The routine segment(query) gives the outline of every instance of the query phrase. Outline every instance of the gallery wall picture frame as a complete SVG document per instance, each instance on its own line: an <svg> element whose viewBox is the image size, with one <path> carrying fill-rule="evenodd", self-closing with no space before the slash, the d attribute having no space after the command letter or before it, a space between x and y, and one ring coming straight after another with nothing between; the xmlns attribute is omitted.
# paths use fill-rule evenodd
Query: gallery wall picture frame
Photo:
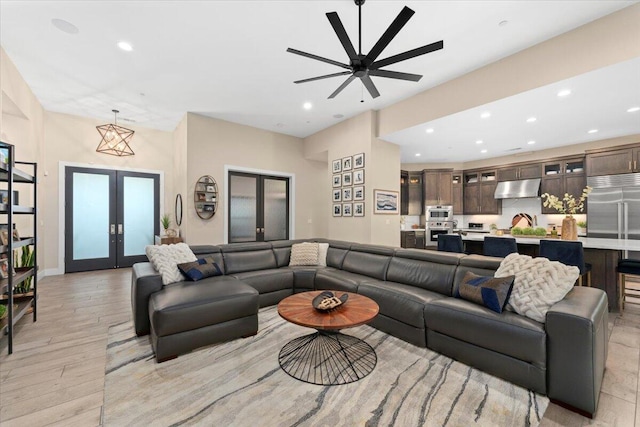
<svg viewBox="0 0 640 427"><path fill-rule="evenodd" d="M360 153L353 156L353 168L355 169L364 168L365 164L364 159L364 153Z"/></svg>
<svg viewBox="0 0 640 427"><path fill-rule="evenodd" d="M333 175L332 181L332 185L334 188L343 186L342 185L342 175L340 174L335 174L337 175Z"/></svg>
<svg viewBox="0 0 640 427"><path fill-rule="evenodd" d="M342 158L342 171L348 171L352 170L352 163L353 161L352 156L349 156Z"/></svg>
<svg viewBox="0 0 640 427"><path fill-rule="evenodd" d="M345 217L349 217L353 215L353 204L351 203L343 203L342 208L342 216Z"/></svg>
<svg viewBox="0 0 640 427"><path fill-rule="evenodd" d="M374 189L374 214L399 214L399 192L395 191L378 189Z"/></svg>
<svg viewBox="0 0 640 427"><path fill-rule="evenodd" d="M349 188L342 188L342 200L343 202L352 201L353 199L353 191L351 187L347 187Z"/></svg>
<svg viewBox="0 0 640 427"><path fill-rule="evenodd" d="M365 215L364 206L364 202L355 202L357 203L353 203L353 216L356 217L364 217Z"/></svg>
<svg viewBox="0 0 640 427"><path fill-rule="evenodd" d="M338 217L342 216L342 204L338 203L334 203L333 206L333 215L334 217Z"/></svg>
<svg viewBox="0 0 640 427"><path fill-rule="evenodd" d="M338 173L342 172L342 161L341 159L337 159L332 161L332 173Z"/></svg>
<svg viewBox="0 0 640 427"><path fill-rule="evenodd" d="M353 185L352 184L353 177L352 172L344 172L346 173L342 173L342 186L344 187Z"/></svg>
<svg viewBox="0 0 640 427"><path fill-rule="evenodd" d="M365 199L365 187L363 186L354 186L353 189L353 200L356 201L364 201Z"/></svg>
<svg viewBox="0 0 640 427"><path fill-rule="evenodd" d="M356 185L360 185L364 184L365 180L365 170L363 169L358 169L360 170L355 170L353 173L353 184Z"/></svg>
<svg viewBox="0 0 640 427"><path fill-rule="evenodd" d="M331 192L333 193L332 197L332 201L335 203L336 202L341 202L342 200L342 193L341 189L335 189Z"/></svg>

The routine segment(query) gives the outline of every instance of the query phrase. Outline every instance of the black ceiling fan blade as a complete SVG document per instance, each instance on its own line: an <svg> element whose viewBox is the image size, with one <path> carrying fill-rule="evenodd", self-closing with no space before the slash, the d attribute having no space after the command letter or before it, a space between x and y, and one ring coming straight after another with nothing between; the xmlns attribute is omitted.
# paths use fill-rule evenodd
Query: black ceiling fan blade
<svg viewBox="0 0 640 427"><path fill-rule="evenodd" d="M351 69L349 65L345 64L326 58L291 48L288 48L287 51L288 52L302 56L312 59L338 66L347 69Z"/></svg>
<svg viewBox="0 0 640 427"><path fill-rule="evenodd" d="M369 75L372 76L382 77L396 79L412 81L417 82L422 78L422 75L407 73L385 70L369 70Z"/></svg>
<svg viewBox="0 0 640 427"><path fill-rule="evenodd" d="M371 69L375 69L389 65L419 56L439 50L443 49L444 45L442 40L437 42L395 55L372 63L369 68Z"/></svg>
<svg viewBox="0 0 640 427"><path fill-rule="evenodd" d="M376 43L366 57L369 62L374 62L376 59L405 25L415 12L411 9L405 6L385 32Z"/></svg>
<svg viewBox="0 0 640 427"><path fill-rule="evenodd" d="M295 81L293 82L297 84L299 83L303 83L324 79L334 77L351 74L353 72L349 71L343 71L345 72L341 72L320 76L306 79Z"/></svg>
<svg viewBox="0 0 640 427"><path fill-rule="evenodd" d="M372 98L376 98L380 96L380 94L368 74L364 76L360 77L361 80L364 85L372 97Z"/></svg>
<svg viewBox="0 0 640 427"><path fill-rule="evenodd" d="M337 13L338 12L332 12L328 13L325 13L348 56L352 60L358 59L358 56L353 45L350 40L342 23Z"/></svg>
<svg viewBox="0 0 640 427"><path fill-rule="evenodd" d="M352 82L355 78L355 77L356 76L352 75L339 86L328 98L329 99L331 99L338 95L342 90Z"/></svg>

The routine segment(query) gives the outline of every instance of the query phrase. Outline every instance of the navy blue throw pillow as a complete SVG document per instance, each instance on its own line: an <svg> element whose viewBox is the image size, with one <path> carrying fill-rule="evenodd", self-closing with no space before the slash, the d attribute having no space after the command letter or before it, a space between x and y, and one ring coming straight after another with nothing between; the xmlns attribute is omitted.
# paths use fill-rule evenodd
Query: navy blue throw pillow
<svg viewBox="0 0 640 427"><path fill-rule="evenodd" d="M216 262L214 262L212 258L206 258L191 262L179 264L177 265L182 274L193 281L197 281L209 277L222 275L222 271Z"/></svg>
<svg viewBox="0 0 640 427"><path fill-rule="evenodd" d="M456 297L484 306L489 309L498 313L501 313L509 299L510 294L513 287L515 276L510 276L501 278L497 278L492 276L480 276L468 271L459 286Z"/></svg>

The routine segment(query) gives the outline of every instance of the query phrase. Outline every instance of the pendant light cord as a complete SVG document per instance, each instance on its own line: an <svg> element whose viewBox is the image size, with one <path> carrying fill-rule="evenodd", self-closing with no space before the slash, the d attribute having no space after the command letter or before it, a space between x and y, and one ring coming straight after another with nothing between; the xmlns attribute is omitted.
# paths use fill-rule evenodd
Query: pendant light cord
<svg viewBox="0 0 640 427"><path fill-rule="evenodd" d="M361 1L358 5L359 15L359 46L358 53L360 55L362 55L361 48L361 39L362 35L361 28L362 24L361 23L361 10L362 4Z"/></svg>

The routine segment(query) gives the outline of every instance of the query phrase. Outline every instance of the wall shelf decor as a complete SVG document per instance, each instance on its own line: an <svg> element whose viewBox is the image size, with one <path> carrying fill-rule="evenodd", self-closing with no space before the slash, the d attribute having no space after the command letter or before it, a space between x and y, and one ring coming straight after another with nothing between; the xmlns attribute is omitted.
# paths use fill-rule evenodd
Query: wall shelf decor
<svg viewBox="0 0 640 427"><path fill-rule="evenodd" d="M196 183L194 191L194 202L197 215L202 219L209 219L213 217L217 211L218 201L218 187L214 178L208 175L200 177Z"/></svg>

